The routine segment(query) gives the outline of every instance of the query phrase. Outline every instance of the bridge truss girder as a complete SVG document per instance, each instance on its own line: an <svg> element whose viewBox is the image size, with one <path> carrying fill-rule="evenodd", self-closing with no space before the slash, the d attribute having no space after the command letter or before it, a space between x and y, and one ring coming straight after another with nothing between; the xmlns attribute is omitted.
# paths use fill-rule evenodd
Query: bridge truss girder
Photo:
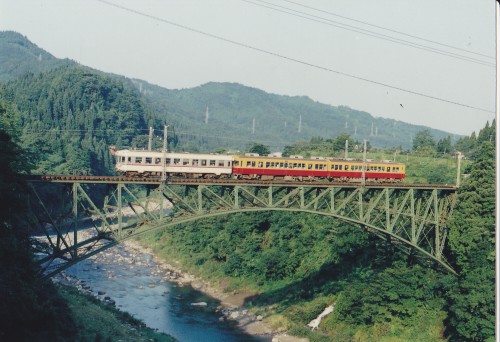
<svg viewBox="0 0 500 342"><path fill-rule="evenodd" d="M456 273L447 262L443 254L447 238L447 222L452 213L456 198L455 190L448 188L420 188L400 186L395 187L339 185L277 185L247 184L167 183L147 184L147 191L137 192L136 185L120 182L108 184L109 191L102 205L96 205L85 189L84 183L65 181L67 188L71 187L72 219L61 224L51 217L42 200L33 185L34 198L40 208L36 210L45 218L39 220L45 233L44 244L38 244L39 261L45 278L49 277L78 262L137 235L205 218L244 212L269 211L284 211L301 212L332 217L361 226L382 237L390 237L391 242L415 250L438 263L450 272ZM88 223L87 235L82 235L80 229ZM172 209L167 210L168 203Z"/></svg>

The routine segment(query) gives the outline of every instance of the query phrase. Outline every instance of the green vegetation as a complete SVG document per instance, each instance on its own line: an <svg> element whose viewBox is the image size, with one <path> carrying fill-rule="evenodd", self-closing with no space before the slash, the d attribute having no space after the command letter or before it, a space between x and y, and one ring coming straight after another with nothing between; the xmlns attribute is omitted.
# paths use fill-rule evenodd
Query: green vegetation
<svg viewBox="0 0 500 342"><path fill-rule="evenodd" d="M0 31L0 81L3 82L13 80L27 73L34 73L45 72L63 66L77 65L77 63L66 59L58 59L29 41L27 38L16 32L10 31Z"/></svg>
<svg viewBox="0 0 500 342"><path fill-rule="evenodd" d="M495 328L495 286L495 216L496 212L495 203L495 152L494 145L488 141L483 143L478 152L478 158L471 169L470 176L460 190L457 208L450 225L450 249L460 275L456 285L449 294L450 315L449 319L452 330L452 336L458 339L473 340L494 340Z"/></svg>
<svg viewBox="0 0 500 342"><path fill-rule="evenodd" d="M494 340L494 234L495 230L494 125L488 125L480 132L456 141L445 133L384 119L375 119L368 114L345 107L333 107L316 103L307 98L278 96L236 84L210 83L193 89L170 90L97 72L71 63L58 63L18 34L2 32L0 36L0 79L8 82L0 86L0 192L4 203L0 210L0 340L105 340L112 336L130 336L130 318L118 313L126 323L116 330L106 330L116 323L116 314L96 302L76 296L72 290L56 288L49 283L38 284L30 246L30 227L22 210L24 186L18 174L31 172L108 174L112 172L112 160L107 147L145 146L148 125L160 126L156 113L176 128L169 147L180 150L201 151L220 148L258 151L262 154L284 146L284 155L296 154L344 157L345 140L349 141L349 158L362 158L362 138L371 135L367 155L369 159L402 161L407 165L407 181L415 183L454 183L456 175L456 151L465 154L463 170L471 176L464 180L449 230L449 248L444 252L460 275L456 279L358 227L307 214L264 213L223 217L148 235L142 240L168 261L177 260L188 270L225 286L227 291L244 288L256 294L244 303L274 326L317 341L345 340L368 341L421 340ZM310 331L306 324L333 303L335 312L323 320L318 330ZM138 331L133 339L161 338ZM249 127L254 117L257 131L252 135ZM303 120L300 134L296 124L300 116ZM204 120L207 107L210 113L208 123Z"/></svg>
<svg viewBox="0 0 500 342"><path fill-rule="evenodd" d="M155 333L127 315L114 310L106 309L104 305L80 296L70 289L58 289L49 282L40 281L37 269L33 261L30 236L32 235L34 226L30 216L25 210L28 201L27 188L19 174L28 173L33 165L29 154L24 152L16 142L7 132L19 131L18 121L19 117L12 104L0 101L0 174L0 191L2 202L0 209L0 267L2 271L0 275L0 341L96 341L113 340L117 337L130 338L135 341L172 341L167 336Z"/></svg>
<svg viewBox="0 0 500 342"><path fill-rule="evenodd" d="M468 169L470 173L459 192L459 200L450 227L449 248L446 255L460 274L456 277L402 252L389 242L381 240L360 228L313 215L281 213L238 214L177 227L165 231L152 233L142 239L142 243L152 246L159 256L171 262L176 259L187 270L218 284L225 284L226 290L244 289L256 294L246 300L245 305L277 329L285 329L295 335L306 336L312 341L351 340L362 341L385 341L494 340L494 226L495 204L494 168L495 155L492 143L488 139L463 152L470 157ZM453 180L456 175L455 159L447 154L422 157L423 150L417 147L408 156L409 168L422 169L410 178L437 183L441 174ZM302 143L291 146L297 153L314 153L328 150L333 153L332 142L317 138L309 143ZM334 313L324 319L317 330L312 331L305 326L329 305L334 305ZM371 154L382 156L392 152L372 149ZM484 131L495 134L488 124L480 135L485 135ZM426 145L425 150L438 148Z"/></svg>
<svg viewBox="0 0 500 342"><path fill-rule="evenodd" d="M147 110L134 90L128 88L114 78L90 71L85 68L70 68L64 67L39 75L29 74L7 84L0 96L16 104L16 108L22 128L19 139L26 150L34 152L38 159L35 173L78 174L110 174L113 162L107 148L111 145L126 146L134 145L134 138L143 134L147 121L152 120L152 114Z"/></svg>

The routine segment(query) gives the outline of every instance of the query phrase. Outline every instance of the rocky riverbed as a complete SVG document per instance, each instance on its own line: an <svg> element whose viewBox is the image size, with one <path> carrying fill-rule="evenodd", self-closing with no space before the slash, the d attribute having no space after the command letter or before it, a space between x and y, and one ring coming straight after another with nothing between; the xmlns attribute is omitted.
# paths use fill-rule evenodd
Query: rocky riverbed
<svg viewBox="0 0 500 342"><path fill-rule="evenodd" d="M226 293L189 274L183 273L176 266L159 261L149 249L145 248L134 242L128 242L123 245L118 246L102 252L61 273L54 280L74 286L83 293L91 295L132 314L146 323L150 327L172 334L168 329L173 327L174 323L165 328L164 322L173 320L162 312L163 307L176 307L179 311L174 316L191 315L197 315L197 311L203 315L210 314L216 322L205 317L200 330L212 328L216 325L222 326L222 330L230 336L223 340L232 341L248 340L263 341L294 341L295 339L276 333L262 321L262 316L255 316L241 306L245 298L252 294L238 293ZM155 310L160 313L142 317L145 312L137 313L142 305L146 305L148 310ZM183 341L195 340L190 338L182 339L182 331L176 336L174 331L173 336ZM103 279L114 285L108 290L109 285L104 285ZM193 295L193 293L205 293L208 296ZM227 332L231 330L236 330L235 334ZM244 330L239 336L237 331ZM149 296L157 295L154 299Z"/></svg>

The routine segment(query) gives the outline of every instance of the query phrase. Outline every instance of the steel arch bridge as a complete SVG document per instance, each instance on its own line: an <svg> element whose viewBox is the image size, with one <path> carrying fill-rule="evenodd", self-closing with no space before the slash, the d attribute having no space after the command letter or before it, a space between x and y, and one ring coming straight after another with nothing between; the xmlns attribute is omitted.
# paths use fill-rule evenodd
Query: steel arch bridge
<svg viewBox="0 0 500 342"><path fill-rule="evenodd" d="M239 213L265 211L281 211L300 212L331 217L358 225L406 250L416 250L422 255L436 262L450 272L455 273L443 255L447 239L447 222L452 213L456 198L456 187L444 185L376 185L317 183L280 183L221 180L191 180L171 179L164 182L157 180L118 177L66 176L42 176L30 179L32 193L31 206L36 214L41 234L33 245L42 271L41 278L48 278L80 261L138 235L206 218ZM68 201L60 204L71 209L71 214L60 220L51 216L46 199L42 198L39 186L58 186L62 187ZM107 193L102 204L97 205L88 193L88 188L98 184L106 184Z"/></svg>

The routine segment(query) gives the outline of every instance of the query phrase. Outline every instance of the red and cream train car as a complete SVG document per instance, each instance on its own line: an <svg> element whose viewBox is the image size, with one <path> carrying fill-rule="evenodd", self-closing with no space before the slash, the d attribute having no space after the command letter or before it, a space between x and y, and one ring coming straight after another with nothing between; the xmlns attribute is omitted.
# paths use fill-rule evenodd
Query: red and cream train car
<svg viewBox="0 0 500 342"><path fill-rule="evenodd" d="M364 177L369 180L378 181L400 181L405 178L405 165L401 163L387 162L376 162L369 160L364 163L360 160L338 159L318 157L306 158L299 156L291 156L286 158L278 157L265 157L254 154L249 154L242 156L235 156L233 164L233 176L244 179L278 179L302 181L303 180L326 179L330 180L337 179L346 181L351 180L360 180L363 176L363 164L366 167Z"/></svg>

